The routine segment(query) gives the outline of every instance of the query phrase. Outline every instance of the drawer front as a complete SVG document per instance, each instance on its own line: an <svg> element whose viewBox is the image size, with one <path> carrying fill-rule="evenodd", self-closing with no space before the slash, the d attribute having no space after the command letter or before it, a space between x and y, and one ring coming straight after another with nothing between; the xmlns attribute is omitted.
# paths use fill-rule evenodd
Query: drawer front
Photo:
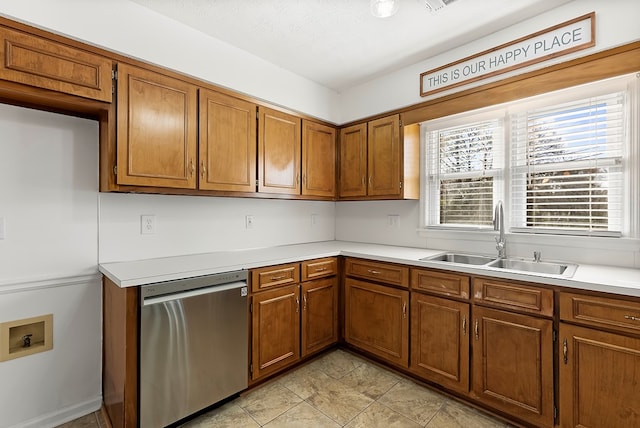
<svg viewBox="0 0 640 428"><path fill-rule="evenodd" d="M298 283L300 280L300 270L298 262L293 264L281 265L262 268L252 270L251 274L252 282L252 291L255 292L276 287Z"/></svg>
<svg viewBox="0 0 640 428"><path fill-rule="evenodd" d="M0 78L15 82L107 102L112 102L112 94L111 61L106 58L35 36L5 28L0 28L0 58L4 58L0 66Z"/></svg>
<svg viewBox="0 0 640 428"><path fill-rule="evenodd" d="M640 302L629 301L603 297L583 295L571 293L560 292L560 316L561 320L592 326L613 329L624 332L640 334Z"/></svg>
<svg viewBox="0 0 640 428"><path fill-rule="evenodd" d="M486 278L474 278L473 285L473 301L489 306L514 310L520 312L531 313L551 317L553 316L554 299L553 298L553 290L526 284L515 282L502 281Z"/></svg>
<svg viewBox="0 0 640 428"><path fill-rule="evenodd" d="M456 297L464 299L469 299L470 285L470 281L468 276L439 272L430 270L416 269L411 269L411 289L433 293L450 297Z"/></svg>
<svg viewBox="0 0 640 428"><path fill-rule="evenodd" d="M318 259L302 262L301 265L301 269L302 281L312 280L313 279L332 276L337 274L337 258L333 257L328 258Z"/></svg>
<svg viewBox="0 0 640 428"><path fill-rule="evenodd" d="M409 268L404 266L366 260L354 259L347 259L345 267L346 275L360 278L369 279L389 284L408 288L409 278Z"/></svg>

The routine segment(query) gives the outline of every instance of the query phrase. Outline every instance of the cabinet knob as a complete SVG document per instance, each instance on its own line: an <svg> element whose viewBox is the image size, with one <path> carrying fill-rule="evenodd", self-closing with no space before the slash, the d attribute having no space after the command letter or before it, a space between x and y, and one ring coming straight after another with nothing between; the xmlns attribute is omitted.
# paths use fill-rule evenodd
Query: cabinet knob
<svg viewBox="0 0 640 428"><path fill-rule="evenodd" d="M568 343L566 337L563 341L563 361L565 365L567 364L568 360Z"/></svg>
<svg viewBox="0 0 640 428"><path fill-rule="evenodd" d="M474 331L475 339L478 340L479 338L479 323L477 319L475 320Z"/></svg>
<svg viewBox="0 0 640 428"><path fill-rule="evenodd" d="M201 175L204 179L206 176L206 169L204 161L201 162L200 171Z"/></svg>

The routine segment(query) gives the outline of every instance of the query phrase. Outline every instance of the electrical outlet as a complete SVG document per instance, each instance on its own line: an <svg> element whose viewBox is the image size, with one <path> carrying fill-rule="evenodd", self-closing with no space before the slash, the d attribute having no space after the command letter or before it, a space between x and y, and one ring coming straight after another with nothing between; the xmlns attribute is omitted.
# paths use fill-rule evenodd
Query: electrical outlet
<svg viewBox="0 0 640 428"><path fill-rule="evenodd" d="M399 215L388 215L387 218L387 223L389 228L392 228L397 229L399 226Z"/></svg>
<svg viewBox="0 0 640 428"><path fill-rule="evenodd" d="M246 215L245 218L245 223L246 229L253 229L254 227L254 225L255 219L253 215Z"/></svg>
<svg viewBox="0 0 640 428"><path fill-rule="evenodd" d="M141 215L141 234L155 234L156 232L156 220L155 215Z"/></svg>
<svg viewBox="0 0 640 428"><path fill-rule="evenodd" d="M314 213L315 214L311 214L311 227L315 227L317 225L318 221L318 215Z"/></svg>

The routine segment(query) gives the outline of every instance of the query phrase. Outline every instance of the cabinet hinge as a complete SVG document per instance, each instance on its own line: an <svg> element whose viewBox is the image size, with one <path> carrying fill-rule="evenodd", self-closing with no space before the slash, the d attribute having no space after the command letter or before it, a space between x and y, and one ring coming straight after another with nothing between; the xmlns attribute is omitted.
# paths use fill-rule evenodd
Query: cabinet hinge
<svg viewBox="0 0 640 428"><path fill-rule="evenodd" d="M399 184L399 189L402 190L402 181L400 181Z"/></svg>
<svg viewBox="0 0 640 428"><path fill-rule="evenodd" d="M117 175L117 165L114 165L113 170L114 175L118 176Z"/></svg>
<svg viewBox="0 0 640 428"><path fill-rule="evenodd" d="M112 80L117 80L118 78L118 74L117 70L112 70Z"/></svg>
<svg viewBox="0 0 640 428"><path fill-rule="evenodd" d="M556 406L554 406L553 409L553 413L554 423L557 422L558 410Z"/></svg>
<svg viewBox="0 0 640 428"><path fill-rule="evenodd" d="M399 127L402 127L402 119L399 119Z"/></svg>
<svg viewBox="0 0 640 428"><path fill-rule="evenodd" d="M254 364L250 363L250 374L252 378L253 375L253 365Z"/></svg>
<svg viewBox="0 0 640 428"><path fill-rule="evenodd" d="M255 186L258 187L259 187L259 182L258 178L255 182Z"/></svg>
<svg viewBox="0 0 640 428"><path fill-rule="evenodd" d="M251 301L250 306L250 313L253 313L253 304Z"/></svg>
<svg viewBox="0 0 640 428"><path fill-rule="evenodd" d="M259 111L257 107L256 110L256 119L259 119Z"/></svg>
<svg viewBox="0 0 640 428"><path fill-rule="evenodd" d="M554 328L552 331L552 341L555 342L557 341L557 332Z"/></svg>

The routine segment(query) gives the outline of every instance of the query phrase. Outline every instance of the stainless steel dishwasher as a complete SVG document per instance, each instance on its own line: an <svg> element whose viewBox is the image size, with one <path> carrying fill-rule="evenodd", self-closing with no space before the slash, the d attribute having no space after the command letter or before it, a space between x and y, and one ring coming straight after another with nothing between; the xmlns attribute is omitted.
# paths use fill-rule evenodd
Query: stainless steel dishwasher
<svg viewBox="0 0 640 428"><path fill-rule="evenodd" d="M247 271L235 271L225 273L145 285L141 287L140 351L139 360L139 423L141 427L164 427L232 395L246 388L248 380L248 326Z"/></svg>

